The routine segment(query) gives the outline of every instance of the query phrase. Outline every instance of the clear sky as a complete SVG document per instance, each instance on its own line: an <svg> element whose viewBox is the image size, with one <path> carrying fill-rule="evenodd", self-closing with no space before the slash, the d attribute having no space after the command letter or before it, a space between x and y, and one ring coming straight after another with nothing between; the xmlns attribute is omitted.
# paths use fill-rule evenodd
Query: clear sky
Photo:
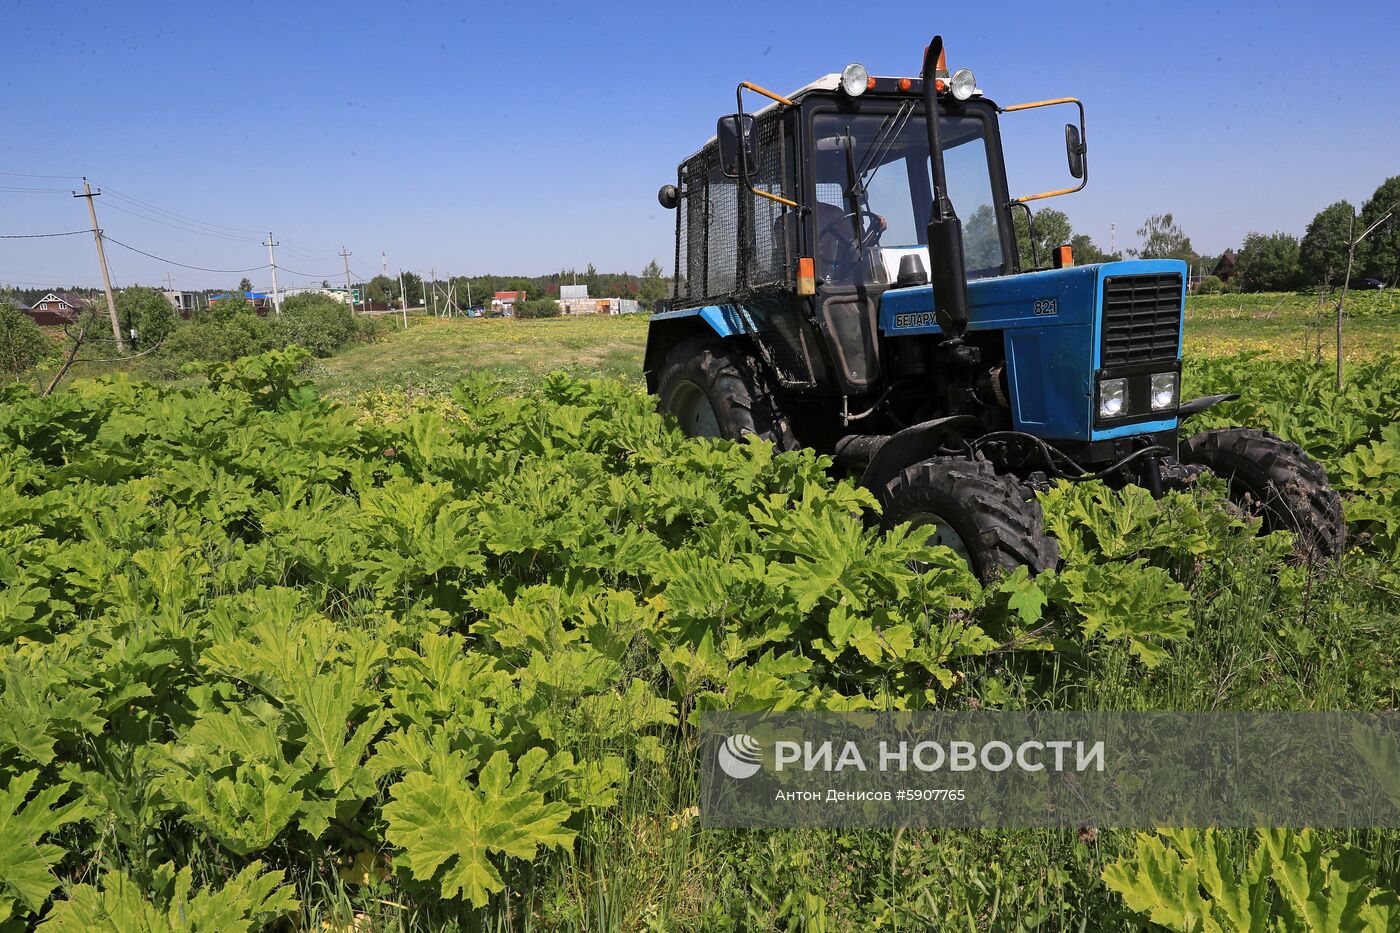
<svg viewBox="0 0 1400 933"><path fill-rule="evenodd" d="M739 79L786 91L857 60L881 75L917 74L922 49L935 31L944 34L951 67L971 67L987 95L1002 104L1073 94L1086 100L1091 181L1085 193L1049 202L1106 248L1112 223L1122 249L1148 214L1171 210L1202 253L1236 246L1250 229L1301 233L1315 211L1343 197L1359 206L1383 178L1400 172L1400 2L1376 2L909 4L856 3L408 2L221 0L214 2L3 0L0 11L7 53L0 79L6 129L0 141L0 173L90 177L107 191L96 203L108 236L169 259L223 270L265 264L264 232L280 239L279 266L334 280L344 244L358 278L387 267L458 274L538 274L570 267L637 272L653 257L671 272L674 216L658 207L654 193L732 107ZM86 208L67 193L79 181L0 175L0 234L59 232L87 227ZM0 241L0 282L22 285L99 283L90 236ZM1057 122L1012 114L1004 122L1013 194L1055 186L1065 177ZM118 284L163 282L170 271L177 287L228 286L237 276L174 268L113 245L108 257ZM287 272L282 285L309 281Z"/></svg>

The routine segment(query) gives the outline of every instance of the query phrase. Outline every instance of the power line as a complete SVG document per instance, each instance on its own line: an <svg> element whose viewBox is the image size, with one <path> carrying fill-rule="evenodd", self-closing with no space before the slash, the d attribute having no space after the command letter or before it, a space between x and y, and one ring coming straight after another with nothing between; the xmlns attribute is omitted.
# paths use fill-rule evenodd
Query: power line
<svg viewBox="0 0 1400 933"><path fill-rule="evenodd" d="M213 232L196 227L174 223L136 211L109 202L108 207L134 217L175 230L227 241L250 244L261 241L255 241L250 238L238 237L226 234Z"/></svg>
<svg viewBox="0 0 1400 933"><path fill-rule="evenodd" d="M21 239L42 238L61 237L88 233L91 231L85 230L79 230L57 233L35 234L11 235L0 235L0 239Z"/></svg>
<svg viewBox="0 0 1400 933"><path fill-rule="evenodd" d="M327 274L321 273L310 273L300 272L278 265L278 271L295 276L316 279L328 279L339 273L331 273Z"/></svg>
<svg viewBox="0 0 1400 933"><path fill-rule="evenodd" d="M244 269L215 269L191 265L164 258L116 240L103 232L102 236L103 240L164 263L194 270L215 273L227 273L225 274L254 272L268 268L267 264Z"/></svg>
<svg viewBox="0 0 1400 933"><path fill-rule="evenodd" d="M104 190L116 196L121 200L171 218L205 228L261 236L260 232L252 229L208 222L172 211L144 201L119 191L108 186L104 186Z"/></svg>
<svg viewBox="0 0 1400 933"><path fill-rule="evenodd" d="M81 176L50 175L12 172L0 172L0 176L5 176L29 178L59 180L81 180Z"/></svg>
<svg viewBox="0 0 1400 933"><path fill-rule="evenodd" d="M70 193L72 189L51 187L0 186L0 192L15 193Z"/></svg>

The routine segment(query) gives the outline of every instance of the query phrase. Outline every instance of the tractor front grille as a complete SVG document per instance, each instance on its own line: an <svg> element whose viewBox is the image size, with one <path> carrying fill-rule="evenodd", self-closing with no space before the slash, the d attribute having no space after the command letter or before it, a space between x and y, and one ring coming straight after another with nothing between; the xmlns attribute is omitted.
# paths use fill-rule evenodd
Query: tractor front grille
<svg viewBox="0 0 1400 933"><path fill-rule="evenodd" d="M1165 360L1175 360L1178 354L1182 308L1182 278L1179 273L1110 276L1104 280L1101 367L1106 368Z"/></svg>

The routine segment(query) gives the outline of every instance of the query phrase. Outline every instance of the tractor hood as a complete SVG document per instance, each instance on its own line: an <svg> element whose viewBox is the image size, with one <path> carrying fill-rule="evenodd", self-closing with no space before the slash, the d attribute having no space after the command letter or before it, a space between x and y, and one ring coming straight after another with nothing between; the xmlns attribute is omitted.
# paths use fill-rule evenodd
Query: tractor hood
<svg viewBox="0 0 1400 933"><path fill-rule="evenodd" d="M1173 335L1165 344L1159 332L1148 352L1168 370L1180 364L1180 301L1184 301L1185 263L1175 260L1135 260L1080 266L969 281L969 332L1000 331L1004 334L1012 416L1017 428L1044 437L1095 440L1174 428L1175 415L1114 425L1095 424L1093 406L1097 378L1115 361L1104 357L1106 345L1111 358L1118 346L1116 333L1105 336L1103 301L1106 280L1122 281L1125 277L1178 275L1181 282L1181 298L1175 305ZM934 317L934 300L931 286L890 289L882 294L879 321L881 333L890 338L942 332Z"/></svg>

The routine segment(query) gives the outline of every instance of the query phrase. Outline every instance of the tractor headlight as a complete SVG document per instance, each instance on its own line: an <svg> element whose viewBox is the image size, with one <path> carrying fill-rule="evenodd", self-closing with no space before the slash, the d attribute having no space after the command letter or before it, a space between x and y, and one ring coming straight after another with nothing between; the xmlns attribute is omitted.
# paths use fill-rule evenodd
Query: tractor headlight
<svg viewBox="0 0 1400 933"><path fill-rule="evenodd" d="M1111 418L1119 416L1125 410L1127 398L1127 379L1118 378L1104 380L1100 383L1098 395L1098 413L1101 418Z"/></svg>
<svg viewBox="0 0 1400 933"><path fill-rule="evenodd" d="M1150 405L1153 410L1160 410L1172 408L1176 405L1177 399L1178 377L1176 373L1161 373L1152 375L1150 386Z"/></svg>
<svg viewBox="0 0 1400 933"><path fill-rule="evenodd" d="M867 90L869 78L867 71L861 64L854 63L847 66L843 71L841 77L841 88L848 96L855 97L861 95Z"/></svg>
<svg viewBox="0 0 1400 933"><path fill-rule="evenodd" d="M950 90L953 97L958 100L968 100L976 89L976 78L969 69L960 69L951 76L950 83Z"/></svg>

